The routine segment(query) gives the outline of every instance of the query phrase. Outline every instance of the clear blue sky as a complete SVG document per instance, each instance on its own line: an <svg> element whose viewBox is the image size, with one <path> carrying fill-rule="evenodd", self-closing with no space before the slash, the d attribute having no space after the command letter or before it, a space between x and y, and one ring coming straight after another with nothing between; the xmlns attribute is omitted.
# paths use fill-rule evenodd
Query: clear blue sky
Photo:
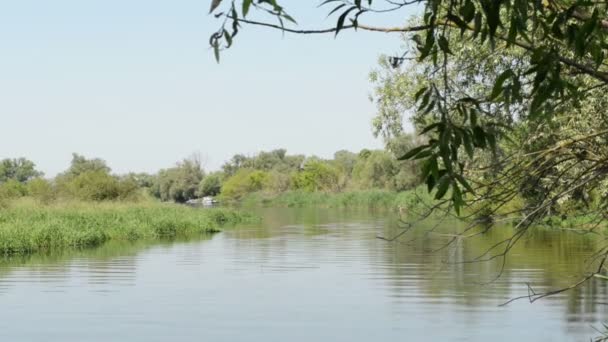
<svg viewBox="0 0 608 342"><path fill-rule="evenodd" d="M33 160L49 177L65 169L73 152L105 159L115 172L138 171L156 172L197 151L207 158L207 168L215 169L236 153L250 154L283 146L291 153L303 153L329 157L338 149L358 150L382 145L371 135L370 122L376 108L368 99L371 88L367 80L368 71L375 66L380 53L397 53L400 44L398 35L367 33L319 36L283 36L277 31L248 27L238 36L235 47L223 54L221 65L216 64L208 45L208 35L218 28L219 22L207 13L210 0L50 0L0 1L0 128L0 157L26 157ZM328 9L315 9L316 2L283 0L303 27L334 25L336 18L324 19ZM396 25L406 19L393 18Z"/></svg>

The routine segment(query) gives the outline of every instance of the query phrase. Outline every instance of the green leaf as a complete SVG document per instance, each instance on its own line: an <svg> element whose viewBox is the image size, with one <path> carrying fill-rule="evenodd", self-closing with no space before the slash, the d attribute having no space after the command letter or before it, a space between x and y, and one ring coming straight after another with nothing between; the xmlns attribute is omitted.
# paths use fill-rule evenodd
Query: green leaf
<svg viewBox="0 0 608 342"><path fill-rule="evenodd" d="M472 127L476 126L477 124L477 113L475 109L471 108L470 111L470 116L469 114L470 119L470 123Z"/></svg>
<svg viewBox="0 0 608 342"><path fill-rule="evenodd" d="M216 60L217 63L221 62L220 61L220 53L219 44L219 40L216 40L213 45L214 52L214 56Z"/></svg>
<svg viewBox="0 0 608 342"><path fill-rule="evenodd" d="M513 71L511 69L507 69L498 76L496 80L491 93L490 100L496 99L502 92L503 90L503 85L506 80L514 75Z"/></svg>
<svg viewBox="0 0 608 342"><path fill-rule="evenodd" d="M433 153L433 151L429 149L430 150L421 151L421 152L417 154L412 158L410 159L415 160L425 158L429 156Z"/></svg>
<svg viewBox="0 0 608 342"><path fill-rule="evenodd" d="M461 207L465 204L462 198L462 194L459 188L455 182L452 187L452 199L454 206L454 211L455 209L457 215L460 215L460 211Z"/></svg>
<svg viewBox="0 0 608 342"><path fill-rule="evenodd" d="M450 179L447 175L443 175L445 176L441 177L437 186L437 191L435 195L435 199L438 200L442 199L445 195L449 187L450 183Z"/></svg>
<svg viewBox="0 0 608 342"><path fill-rule="evenodd" d="M474 157L474 148L470 135L469 131L467 130L463 135L463 139L464 145L466 152L471 159Z"/></svg>
<svg viewBox="0 0 608 342"><path fill-rule="evenodd" d="M419 99L422 94L426 92L428 88L426 87L424 87L420 89L416 92L415 97L414 97L416 102L418 102Z"/></svg>
<svg viewBox="0 0 608 342"><path fill-rule="evenodd" d="M451 50L449 48L449 43L445 36L441 35L443 36L440 36L439 41L438 41L440 49L445 53L450 54L452 54Z"/></svg>
<svg viewBox="0 0 608 342"><path fill-rule="evenodd" d="M318 7L321 7L329 3L334 2L342 2L342 0L327 0L323 1L320 5L319 3Z"/></svg>
<svg viewBox="0 0 608 342"><path fill-rule="evenodd" d="M481 148L485 148L486 145L485 134L484 130L479 126L476 126L473 128L474 140L476 146Z"/></svg>
<svg viewBox="0 0 608 342"><path fill-rule="evenodd" d="M398 158L398 160L407 160L412 158L425 149L429 147L429 145L422 145L417 147L416 147L407 152L406 154Z"/></svg>
<svg viewBox="0 0 608 342"><path fill-rule="evenodd" d="M434 48L435 41L434 32L431 30L426 33L426 37L424 46L418 48L420 52L419 61L423 61L432 51L433 46Z"/></svg>
<svg viewBox="0 0 608 342"><path fill-rule="evenodd" d="M346 4L341 4L337 6L327 14L327 17L329 17L334 13L341 9L342 8L346 6Z"/></svg>
<svg viewBox="0 0 608 342"><path fill-rule="evenodd" d="M460 14L462 15L465 22L468 23L475 18L475 7L471 0L467 0L460 10Z"/></svg>
<svg viewBox="0 0 608 342"><path fill-rule="evenodd" d="M474 31L473 38L477 38L477 37L481 31L482 27L482 14L478 12L475 16L474 27Z"/></svg>
<svg viewBox="0 0 608 342"><path fill-rule="evenodd" d="M450 14L447 15L447 19L453 22L460 28L463 33L468 27L467 23L464 20L457 16L450 13Z"/></svg>
<svg viewBox="0 0 608 342"><path fill-rule="evenodd" d="M485 135L486 139L486 140L490 146L490 148L492 149L492 153L496 151L496 137L494 132L487 131Z"/></svg>
<svg viewBox="0 0 608 342"><path fill-rule="evenodd" d="M419 135L423 135L428 132L438 127L440 127L444 125L442 122L436 122L424 128L419 134Z"/></svg>
<svg viewBox="0 0 608 342"><path fill-rule="evenodd" d="M283 12L282 17L291 22L294 24L297 24L297 22L294 18L289 15L285 13L284 14Z"/></svg>
<svg viewBox="0 0 608 342"><path fill-rule="evenodd" d="M422 97L422 99L418 109L418 111L421 111L428 105L431 94L431 91L426 91Z"/></svg>
<svg viewBox="0 0 608 342"><path fill-rule="evenodd" d="M430 173L434 178L436 180L438 180L440 176L440 174L438 168L438 163L436 157L427 159L429 161Z"/></svg>
<svg viewBox="0 0 608 342"><path fill-rule="evenodd" d="M222 0L212 0L211 3L209 13L211 13L221 4Z"/></svg>
<svg viewBox="0 0 608 342"><path fill-rule="evenodd" d="M436 183L436 181L433 175L428 175L428 177L426 179L427 191L430 193L433 189Z"/></svg>
<svg viewBox="0 0 608 342"><path fill-rule="evenodd" d="M227 47L230 47L232 44L232 37L228 31L224 31L224 37L227 43Z"/></svg>
<svg viewBox="0 0 608 342"><path fill-rule="evenodd" d="M253 1L254 0L243 0L242 7L242 13L243 17L246 17L249 11L251 5Z"/></svg>
<svg viewBox="0 0 608 342"><path fill-rule="evenodd" d="M474 189L472 188L463 176L459 174L455 174L455 176L459 183L462 184L464 188L468 191L473 194L475 193Z"/></svg>
<svg viewBox="0 0 608 342"><path fill-rule="evenodd" d="M339 17L337 22L335 35L337 36L339 32L343 29L345 20L350 12L357 9L357 7L355 6L353 6L347 10Z"/></svg>

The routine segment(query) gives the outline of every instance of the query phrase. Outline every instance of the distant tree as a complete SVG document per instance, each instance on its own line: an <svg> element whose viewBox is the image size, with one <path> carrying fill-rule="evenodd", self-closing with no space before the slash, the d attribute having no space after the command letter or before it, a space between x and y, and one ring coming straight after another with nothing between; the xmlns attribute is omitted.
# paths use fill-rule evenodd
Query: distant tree
<svg viewBox="0 0 608 342"><path fill-rule="evenodd" d="M15 179L10 179L0 184L0 198L5 199L12 199L22 197L27 195L27 188L25 184L20 182Z"/></svg>
<svg viewBox="0 0 608 342"><path fill-rule="evenodd" d="M340 190L339 185L339 171L328 163L318 160L314 160L309 161L304 165L304 169L293 176L292 183L294 188L306 191L314 192L315 191L336 191Z"/></svg>
<svg viewBox="0 0 608 342"><path fill-rule="evenodd" d="M81 174L87 172L100 172L108 174L112 171L111 170L104 160L98 158L88 159L82 155L76 154L78 153L73 153L71 163L69 168L63 173L58 176L63 177L69 179L75 178Z"/></svg>
<svg viewBox="0 0 608 342"><path fill-rule="evenodd" d="M161 170L158 175L153 190L154 195L164 201L172 201L182 203L197 197L199 186L204 175L199 158L193 158L185 159L174 167L169 169Z"/></svg>
<svg viewBox="0 0 608 342"><path fill-rule="evenodd" d="M270 180L270 176L268 172L260 170L248 169L239 169L233 176L228 178L224 183L222 187L222 196L229 199L240 199L246 194L263 190L268 185Z"/></svg>
<svg viewBox="0 0 608 342"><path fill-rule="evenodd" d="M200 183L199 188L199 196L215 196L219 194L221 190L222 184L222 174L215 172L217 173L212 173L204 177Z"/></svg>
<svg viewBox="0 0 608 342"><path fill-rule="evenodd" d="M227 162L221 167L223 171L227 176L231 176L235 174L239 169L247 167L251 167L250 163L249 158L244 155L240 154L236 154Z"/></svg>
<svg viewBox="0 0 608 342"><path fill-rule="evenodd" d="M153 187L156 180L156 176L146 173L130 173L124 176L123 177L123 178L127 178L131 180L136 183L139 188L151 188Z"/></svg>
<svg viewBox="0 0 608 342"><path fill-rule="evenodd" d="M343 170L346 174L350 175L357 161L357 154L346 150L341 150L334 153L334 161L335 165Z"/></svg>
<svg viewBox="0 0 608 342"><path fill-rule="evenodd" d="M139 187L136 181L128 176L119 177L111 174L111 170L103 159L95 158L89 159L81 155L74 153L69 168L65 171L56 177L54 183L57 196L73 199L88 201L122 200L138 198L139 193ZM45 192L45 185L39 183L34 186L41 192Z"/></svg>
<svg viewBox="0 0 608 342"><path fill-rule="evenodd" d="M364 158L359 158L353 170L353 180L357 187L364 189L380 189L395 190L394 176L399 172L399 168L396 159L389 153L385 151L367 151L370 153L363 153Z"/></svg>
<svg viewBox="0 0 608 342"><path fill-rule="evenodd" d="M27 182L27 191L28 195L32 197L42 204L47 204L51 202L55 198L56 194L52 184L47 180L43 178L35 178Z"/></svg>
<svg viewBox="0 0 608 342"><path fill-rule="evenodd" d="M83 171L73 178L72 178L64 185L70 197L80 200L89 201L96 201L113 200L119 198L120 194L118 178L114 177L104 170L92 170L90 171Z"/></svg>
<svg viewBox="0 0 608 342"><path fill-rule="evenodd" d="M37 170L33 162L24 158L19 158L11 159L7 158L0 161L0 182L5 182L9 180L15 180L19 182L26 182L31 179L42 176L44 174Z"/></svg>

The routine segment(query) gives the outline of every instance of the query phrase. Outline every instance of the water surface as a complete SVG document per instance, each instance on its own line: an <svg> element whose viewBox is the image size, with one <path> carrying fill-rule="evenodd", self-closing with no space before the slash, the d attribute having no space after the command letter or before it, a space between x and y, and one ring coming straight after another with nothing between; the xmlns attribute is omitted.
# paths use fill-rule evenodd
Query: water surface
<svg viewBox="0 0 608 342"><path fill-rule="evenodd" d="M607 282L593 281L578 289L531 304L524 300L502 308L497 306L512 297L527 293L526 282L530 283L539 291L556 288L577 280L586 270L586 260L601 243L595 236L541 230L527 236L512 251L500 279L491 282L500 271L500 262L461 263L477 256L511 232L506 228L437 251L450 237L441 234L460 228L447 222L434 233L424 233L433 227L430 222L417 226L396 243L389 243L375 237L396 235L400 230L395 218L385 213L321 209L263 209L258 212L264 217L263 223L228 230L219 234L192 239L151 243L111 243L94 250L10 259L0 262L0 341L367 341L588 341L607 318Z"/></svg>

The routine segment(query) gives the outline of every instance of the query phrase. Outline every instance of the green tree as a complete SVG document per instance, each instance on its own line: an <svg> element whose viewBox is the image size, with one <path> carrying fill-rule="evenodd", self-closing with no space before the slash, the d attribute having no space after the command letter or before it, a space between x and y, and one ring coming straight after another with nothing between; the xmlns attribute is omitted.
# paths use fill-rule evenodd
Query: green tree
<svg viewBox="0 0 608 342"><path fill-rule="evenodd" d="M44 174L37 170L33 162L24 158L17 158L13 159L7 158L0 161L0 183L5 182L9 180L15 180L22 183L26 182L31 179L42 176Z"/></svg>
<svg viewBox="0 0 608 342"><path fill-rule="evenodd" d="M292 179L293 188L310 192L319 191L332 192L340 190L339 177L339 171L328 163L318 160L313 160L306 162L302 171L295 173Z"/></svg>
<svg viewBox="0 0 608 342"><path fill-rule="evenodd" d="M200 183L199 188L199 196L215 196L219 194L221 190L222 184L222 175L216 172L205 176Z"/></svg>
<svg viewBox="0 0 608 342"><path fill-rule="evenodd" d="M89 159L81 155L74 153L69 168L65 171L57 176L54 181L56 195L70 199L75 199L87 201L126 200L132 200L138 198L139 194L139 187L135 179L129 176L119 177L111 174L111 170L104 160L97 158ZM41 183L34 186L44 194L46 186ZM45 195L39 194L44 197Z"/></svg>
<svg viewBox="0 0 608 342"><path fill-rule="evenodd" d="M158 173L152 192L157 197L164 201L172 201L182 203L197 197L199 186L204 175L199 158L193 157L179 162L175 167L163 170Z"/></svg>
<svg viewBox="0 0 608 342"><path fill-rule="evenodd" d="M403 53L385 59L384 64L392 69L403 69L412 77L404 78L389 74L380 93L389 95L380 99L382 119L374 121L376 130L386 136L401 131L404 109L414 118L417 133L425 135L425 141L399 158L421 161L421 174L434 198L449 206L459 215L466 204L485 216L478 222L491 223L502 210L523 195L527 200L526 205L512 213L517 217L516 232L474 261L504 258L531 226L559 210L567 210L573 206L580 215L581 206L592 219L585 224L593 229L605 222L608 199L605 191L608 180L608 131L604 105L608 83L608 2L580 0L485 0L355 1L339 0L322 2L337 19L334 27L317 29L296 29L294 19L283 6L284 1L214 0L210 8L222 21L219 30L211 35L210 43L219 62L220 50L231 46L237 33L247 25L263 26L299 34L337 34L344 30L409 34ZM366 16L373 14L375 23L382 22L379 16L395 17L393 12L404 13L416 6L417 16L403 27L366 25ZM604 247L594 256L600 267L575 287L603 271L604 264L608 259L608 250ZM256 16L260 11L275 17L279 24L269 22ZM533 300L543 298L546 294L537 293L526 298Z"/></svg>
<svg viewBox="0 0 608 342"><path fill-rule="evenodd" d="M78 176L83 173L88 172L100 172L109 174L111 171L104 160L98 158L88 159L82 155L76 154L78 153L73 153L71 163L69 168L63 173L58 176L68 179L72 179Z"/></svg>
<svg viewBox="0 0 608 342"><path fill-rule="evenodd" d="M104 170L92 170L88 171L84 171L72 178L64 185L70 197L80 200L87 201L95 201L114 200L119 198L120 194L118 178L114 177Z"/></svg>
<svg viewBox="0 0 608 342"><path fill-rule="evenodd" d="M55 191L51 183L47 180L43 178L35 178L27 182L27 191L28 195L32 197L42 204L47 204L53 201L56 195Z"/></svg>
<svg viewBox="0 0 608 342"><path fill-rule="evenodd" d="M399 171L396 159L389 153L385 151L370 151L369 154L364 152L363 157L359 158L353 170L353 180L359 189L378 189L395 190L396 188L394 178Z"/></svg>
<svg viewBox="0 0 608 342"><path fill-rule="evenodd" d="M433 81L417 88L411 101L416 104L416 113L435 112L436 116L427 117L423 130L429 137L428 143L418 147L403 157L424 159L428 165L423 168L429 189L437 189L436 197L440 199L449 194L457 212L464 203L465 194L474 192L467 180L467 164L461 150L465 148L469 158L495 149L504 132L496 128L503 124L494 115L497 107L503 109L501 114L511 121L529 122L532 126L539 121L548 122L561 107L575 105L586 97L588 91L608 86L608 64L606 60L608 45L608 3L579 0L425 0L399 3L375 0L365 1L325 1L324 5L333 6L332 12L337 18L335 27L327 29L298 29L293 27L294 19L278 1L262 1L253 6L254 0L212 1L211 11L225 18L219 30L212 35L210 41L218 58L221 47L230 47L238 31L246 25L260 25L300 34L336 34L345 29L378 32L411 33L411 43L407 44L403 55L393 56L387 60L391 67L397 68L411 56L427 67L420 69L421 76ZM452 74L456 51L468 44L495 53L498 61L515 51L523 57L513 65L505 64L500 68L484 70L489 64L471 65L470 73L478 76L476 93L463 95L453 85L461 81ZM364 23L367 14L407 11L413 6L420 6L417 19L402 27L372 27ZM259 10L279 18L279 24L259 21L254 16Z"/></svg>
<svg viewBox="0 0 608 342"><path fill-rule="evenodd" d="M355 165L357 161L357 154L346 150L341 150L334 153L334 162L336 166L342 169L344 173L350 175L352 172Z"/></svg>
<svg viewBox="0 0 608 342"><path fill-rule="evenodd" d="M221 195L226 198L231 199L241 199L244 195L262 190L270 183L270 177L269 173L264 171L251 169L240 169L232 176L226 179L222 187Z"/></svg>
<svg viewBox="0 0 608 342"><path fill-rule="evenodd" d="M15 179L10 179L0 184L0 196L4 199L12 199L22 197L27 195L27 186L23 183L22 183Z"/></svg>

